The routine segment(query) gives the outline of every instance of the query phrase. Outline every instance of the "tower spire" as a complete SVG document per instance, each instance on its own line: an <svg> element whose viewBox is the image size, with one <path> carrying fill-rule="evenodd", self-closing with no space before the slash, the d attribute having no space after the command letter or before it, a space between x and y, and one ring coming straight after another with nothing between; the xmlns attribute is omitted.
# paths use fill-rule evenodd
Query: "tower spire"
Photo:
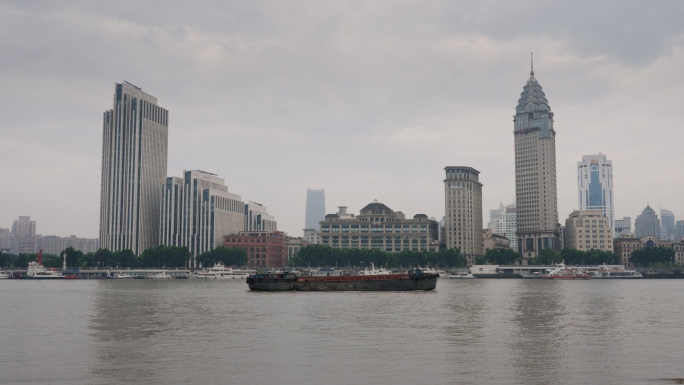
<svg viewBox="0 0 684 385"><path fill-rule="evenodd" d="M534 76L533 63L533 54L531 51L531 68L530 75L533 76Z"/></svg>

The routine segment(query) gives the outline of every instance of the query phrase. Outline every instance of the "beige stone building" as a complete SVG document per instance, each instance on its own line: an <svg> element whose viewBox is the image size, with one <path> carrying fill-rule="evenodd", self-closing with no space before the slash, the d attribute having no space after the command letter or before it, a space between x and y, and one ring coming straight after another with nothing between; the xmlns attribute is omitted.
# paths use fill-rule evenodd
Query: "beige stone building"
<svg viewBox="0 0 684 385"><path fill-rule="evenodd" d="M661 241L658 237L648 236L637 238L632 234L624 234L613 240L614 244L614 252L619 255L620 255L622 263L626 266L632 265L630 259L632 252L647 247L660 247L658 246L673 248L673 243L668 241ZM677 259L677 255L675 255L675 264ZM677 254L677 249L674 250ZM682 257L684 260L684 255Z"/></svg>
<svg viewBox="0 0 684 385"><path fill-rule="evenodd" d="M511 248L511 241L505 236L501 234L494 233L492 229L483 229L483 245L484 251L491 250L498 248Z"/></svg>
<svg viewBox="0 0 684 385"><path fill-rule="evenodd" d="M471 167L453 166L445 167L446 177L444 181L445 201L445 244L447 248L458 248L472 266L476 257L484 255L482 207L482 185L479 181L479 171Z"/></svg>
<svg viewBox="0 0 684 385"><path fill-rule="evenodd" d="M363 208L358 216L350 216L342 217L338 214L327 214L325 220L320 222L321 234L321 244L336 248L377 249L390 252L395 252L404 250L423 251L438 251L438 224L436 220L430 219L424 214L418 214L408 220L400 210L396 212L376 200Z"/></svg>
<svg viewBox="0 0 684 385"><path fill-rule="evenodd" d="M611 227L609 218L605 217L602 210L577 210L572 212L566 221L564 229L564 244L566 248L574 249L583 251L592 250L592 249L613 252L613 232Z"/></svg>

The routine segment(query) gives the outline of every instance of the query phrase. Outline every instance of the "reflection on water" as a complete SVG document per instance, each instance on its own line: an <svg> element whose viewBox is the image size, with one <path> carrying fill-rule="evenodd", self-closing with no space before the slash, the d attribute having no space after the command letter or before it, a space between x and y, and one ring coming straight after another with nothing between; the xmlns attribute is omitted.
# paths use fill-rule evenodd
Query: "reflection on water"
<svg viewBox="0 0 684 385"><path fill-rule="evenodd" d="M684 336L684 281L603 281L559 282L536 280L440 280L435 292L404 293L250 293L243 282L204 280L125 280L58 282L0 281L0 383L102 384L125 383L163 384L168 383L204 384L223 383L256 384L338 384L495 383L518 384L615 384L670 383L684 376L680 361Z"/></svg>

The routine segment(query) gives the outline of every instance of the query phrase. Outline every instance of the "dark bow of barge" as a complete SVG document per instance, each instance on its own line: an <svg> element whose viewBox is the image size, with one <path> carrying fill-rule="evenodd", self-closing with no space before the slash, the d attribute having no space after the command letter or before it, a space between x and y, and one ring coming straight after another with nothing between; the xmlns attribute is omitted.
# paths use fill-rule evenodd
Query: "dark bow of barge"
<svg viewBox="0 0 684 385"><path fill-rule="evenodd" d="M426 273L419 269L414 269L405 274L376 275L368 276L336 276L314 277L301 277L291 273L259 273L249 276L246 281L250 289L254 291L396 291L435 290L438 274Z"/></svg>

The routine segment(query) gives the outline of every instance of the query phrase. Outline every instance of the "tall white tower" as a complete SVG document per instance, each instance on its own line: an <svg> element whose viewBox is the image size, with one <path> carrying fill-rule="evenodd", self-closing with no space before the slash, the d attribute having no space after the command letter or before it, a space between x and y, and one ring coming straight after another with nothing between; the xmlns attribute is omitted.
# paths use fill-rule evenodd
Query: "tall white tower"
<svg viewBox="0 0 684 385"><path fill-rule="evenodd" d="M557 205L555 131L553 127L553 114L541 86L534 75L533 67L531 66L530 77L524 87L517 105L514 120L516 196L517 247L524 261L536 256L546 247L557 251L560 247L560 226L558 220Z"/></svg>
<svg viewBox="0 0 684 385"><path fill-rule="evenodd" d="M615 229L614 217L612 161L607 159L605 154L599 154L597 155L586 155L582 157L582 161L577 163L578 187L578 207L579 211L590 210L601 210L606 218L608 218L611 229Z"/></svg>
<svg viewBox="0 0 684 385"><path fill-rule="evenodd" d="M168 127L168 111L157 105L157 99L129 83L116 84L112 110L105 111L103 119L103 139L100 224L100 246L113 251L130 249L138 256L146 249L158 246L159 242L161 200L167 169Z"/></svg>

